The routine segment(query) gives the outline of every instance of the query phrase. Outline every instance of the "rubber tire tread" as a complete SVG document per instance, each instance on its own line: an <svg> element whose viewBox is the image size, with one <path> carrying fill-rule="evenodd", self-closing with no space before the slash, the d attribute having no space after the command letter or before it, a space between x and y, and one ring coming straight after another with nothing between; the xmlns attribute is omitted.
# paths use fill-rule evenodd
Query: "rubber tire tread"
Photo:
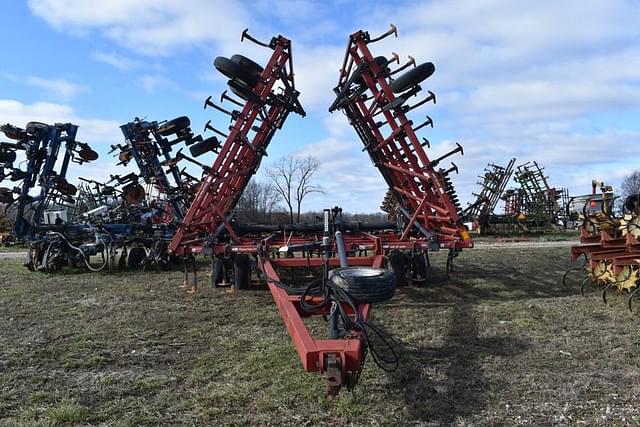
<svg viewBox="0 0 640 427"><path fill-rule="evenodd" d="M146 259L146 252L144 248L140 247L134 247L129 249L129 252L127 258L127 267L131 270L137 270L141 269L143 261Z"/></svg>
<svg viewBox="0 0 640 427"><path fill-rule="evenodd" d="M396 285L398 287L403 287L407 285L406 274L406 261L403 253L399 251L391 251L388 255L389 265L390 269L395 273Z"/></svg>
<svg viewBox="0 0 640 427"><path fill-rule="evenodd" d="M223 262L220 258L216 257L212 262L212 273L210 279L210 283L213 288L222 283L223 278Z"/></svg>
<svg viewBox="0 0 640 427"><path fill-rule="evenodd" d="M264 70L262 66L250 59L244 56L239 54L234 54L230 59L248 70L253 71L258 78Z"/></svg>
<svg viewBox="0 0 640 427"><path fill-rule="evenodd" d="M169 121L160 128L166 130L158 132L163 136L167 136L178 132L189 127L190 127L190 119L186 116L180 116Z"/></svg>
<svg viewBox="0 0 640 427"><path fill-rule="evenodd" d="M245 290L250 289L251 285L251 272L250 259L248 254L236 254L233 260L234 264L234 283L237 289L241 290Z"/></svg>
<svg viewBox="0 0 640 427"><path fill-rule="evenodd" d="M391 271L381 269L372 269L381 272L376 276L357 276L346 274L356 269L362 269L362 267L348 267L344 268L338 268L331 271L329 279L333 284L348 292L353 299L355 303L376 303L389 300L395 295L396 285L395 274Z"/></svg>

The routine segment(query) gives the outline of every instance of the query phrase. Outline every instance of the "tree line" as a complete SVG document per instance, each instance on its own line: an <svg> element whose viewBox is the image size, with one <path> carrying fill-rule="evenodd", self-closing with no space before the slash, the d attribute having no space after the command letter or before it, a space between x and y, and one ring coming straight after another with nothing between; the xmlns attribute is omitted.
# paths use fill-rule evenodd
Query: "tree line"
<svg viewBox="0 0 640 427"><path fill-rule="evenodd" d="M273 224L314 223L322 220L323 212L303 211L303 205L313 193L324 193L322 187L315 182L316 175L320 167L320 163L312 156L301 158L290 156L279 159L266 170L267 181L262 181L252 178L240 198L235 209L236 219L242 223L268 223ZM380 212L360 214L343 213L343 219L347 221L380 222L386 220L386 214Z"/></svg>

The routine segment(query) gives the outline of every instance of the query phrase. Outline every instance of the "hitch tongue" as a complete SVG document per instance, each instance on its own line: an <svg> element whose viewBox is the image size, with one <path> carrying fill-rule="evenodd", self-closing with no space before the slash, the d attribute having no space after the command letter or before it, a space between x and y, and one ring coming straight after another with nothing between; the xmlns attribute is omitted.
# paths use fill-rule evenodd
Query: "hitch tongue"
<svg viewBox="0 0 640 427"><path fill-rule="evenodd" d="M335 353L330 353L325 356L325 373L327 381L327 396L330 398L337 396L342 386L342 376L340 363Z"/></svg>

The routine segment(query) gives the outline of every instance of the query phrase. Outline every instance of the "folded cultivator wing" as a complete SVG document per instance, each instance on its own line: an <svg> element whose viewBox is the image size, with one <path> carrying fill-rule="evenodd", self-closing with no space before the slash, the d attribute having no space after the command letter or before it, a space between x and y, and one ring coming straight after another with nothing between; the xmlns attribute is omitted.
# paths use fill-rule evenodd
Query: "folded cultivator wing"
<svg viewBox="0 0 640 427"><path fill-rule="evenodd" d="M383 56L373 56L369 49L370 44L397 32L393 25L391 30L379 37L372 39L367 32L359 31L350 36L337 87L334 90L337 96L329 111L341 110L355 129L371 159L385 180L404 222L403 238L407 238L415 228L423 237L432 241L434 246L440 246L456 250L473 244L460 218L461 210L449 174L458 170L455 164L446 170L439 167L444 158L463 151L459 143L451 152L431 161L423 148L430 146L427 139L419 139L416 132L427 126L433 126L433 122L429 116L421 123L417 125L406 117L407 113L428 102L436 102L435 94L428 90L428 96L412 105L408 102L422 91L420 84L434 72L435 66L429 62L416 66L413 60L393 71L389 66L397 59L397 55L390 59Z"/></svg>
<svg viewBox="0 0 640 427"><path fill-rule="evenodd" d="M232 211L250 179L257 170L277 129L281 128L290 112L306 115L298 100L299 93L295 88L290 41L282 36L273 38L269 44L257 43L274 50L265 68L241 55L235 55L230 58L218 57L214 63L216 69L229 78L228 84L230 89L241 101L223 93L222 98L242 109L229 111L212 102L210 96L205 103L205 108L212 107L230 116L232 121L226 134L207 123L206 127L225 139L223 144L211 139L202 149L219 150L215 162L203 179L196 195L169 247L172 252L178 254L202 252L204 245L211 245L221 233L227 232L237 241L236 235L230 223ZM243 37L255 42L245 31Z"/></svg>

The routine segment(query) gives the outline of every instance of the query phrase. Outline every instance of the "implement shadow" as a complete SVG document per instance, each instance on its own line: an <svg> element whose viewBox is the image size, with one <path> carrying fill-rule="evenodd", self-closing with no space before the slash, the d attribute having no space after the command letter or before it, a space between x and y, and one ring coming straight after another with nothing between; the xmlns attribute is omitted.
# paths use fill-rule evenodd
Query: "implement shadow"
<svg viewBox="0 0 640 427"><path fill-rule="evenodd" d="M450 319L450 327L441 348L425 347L409 348L404 346L400 349L401 357L399 369L388 374L392 389L402 396L408 409L409 416L412 420L431 421L446 425L454 423L486 408L488 383L483 374L482 361L485 356L513 356L527 349L527 345L524 341L511 337L480 338L474 303L462 303L453 307ZM431 376L429 371L444 372L444 377Z"/></svg>

